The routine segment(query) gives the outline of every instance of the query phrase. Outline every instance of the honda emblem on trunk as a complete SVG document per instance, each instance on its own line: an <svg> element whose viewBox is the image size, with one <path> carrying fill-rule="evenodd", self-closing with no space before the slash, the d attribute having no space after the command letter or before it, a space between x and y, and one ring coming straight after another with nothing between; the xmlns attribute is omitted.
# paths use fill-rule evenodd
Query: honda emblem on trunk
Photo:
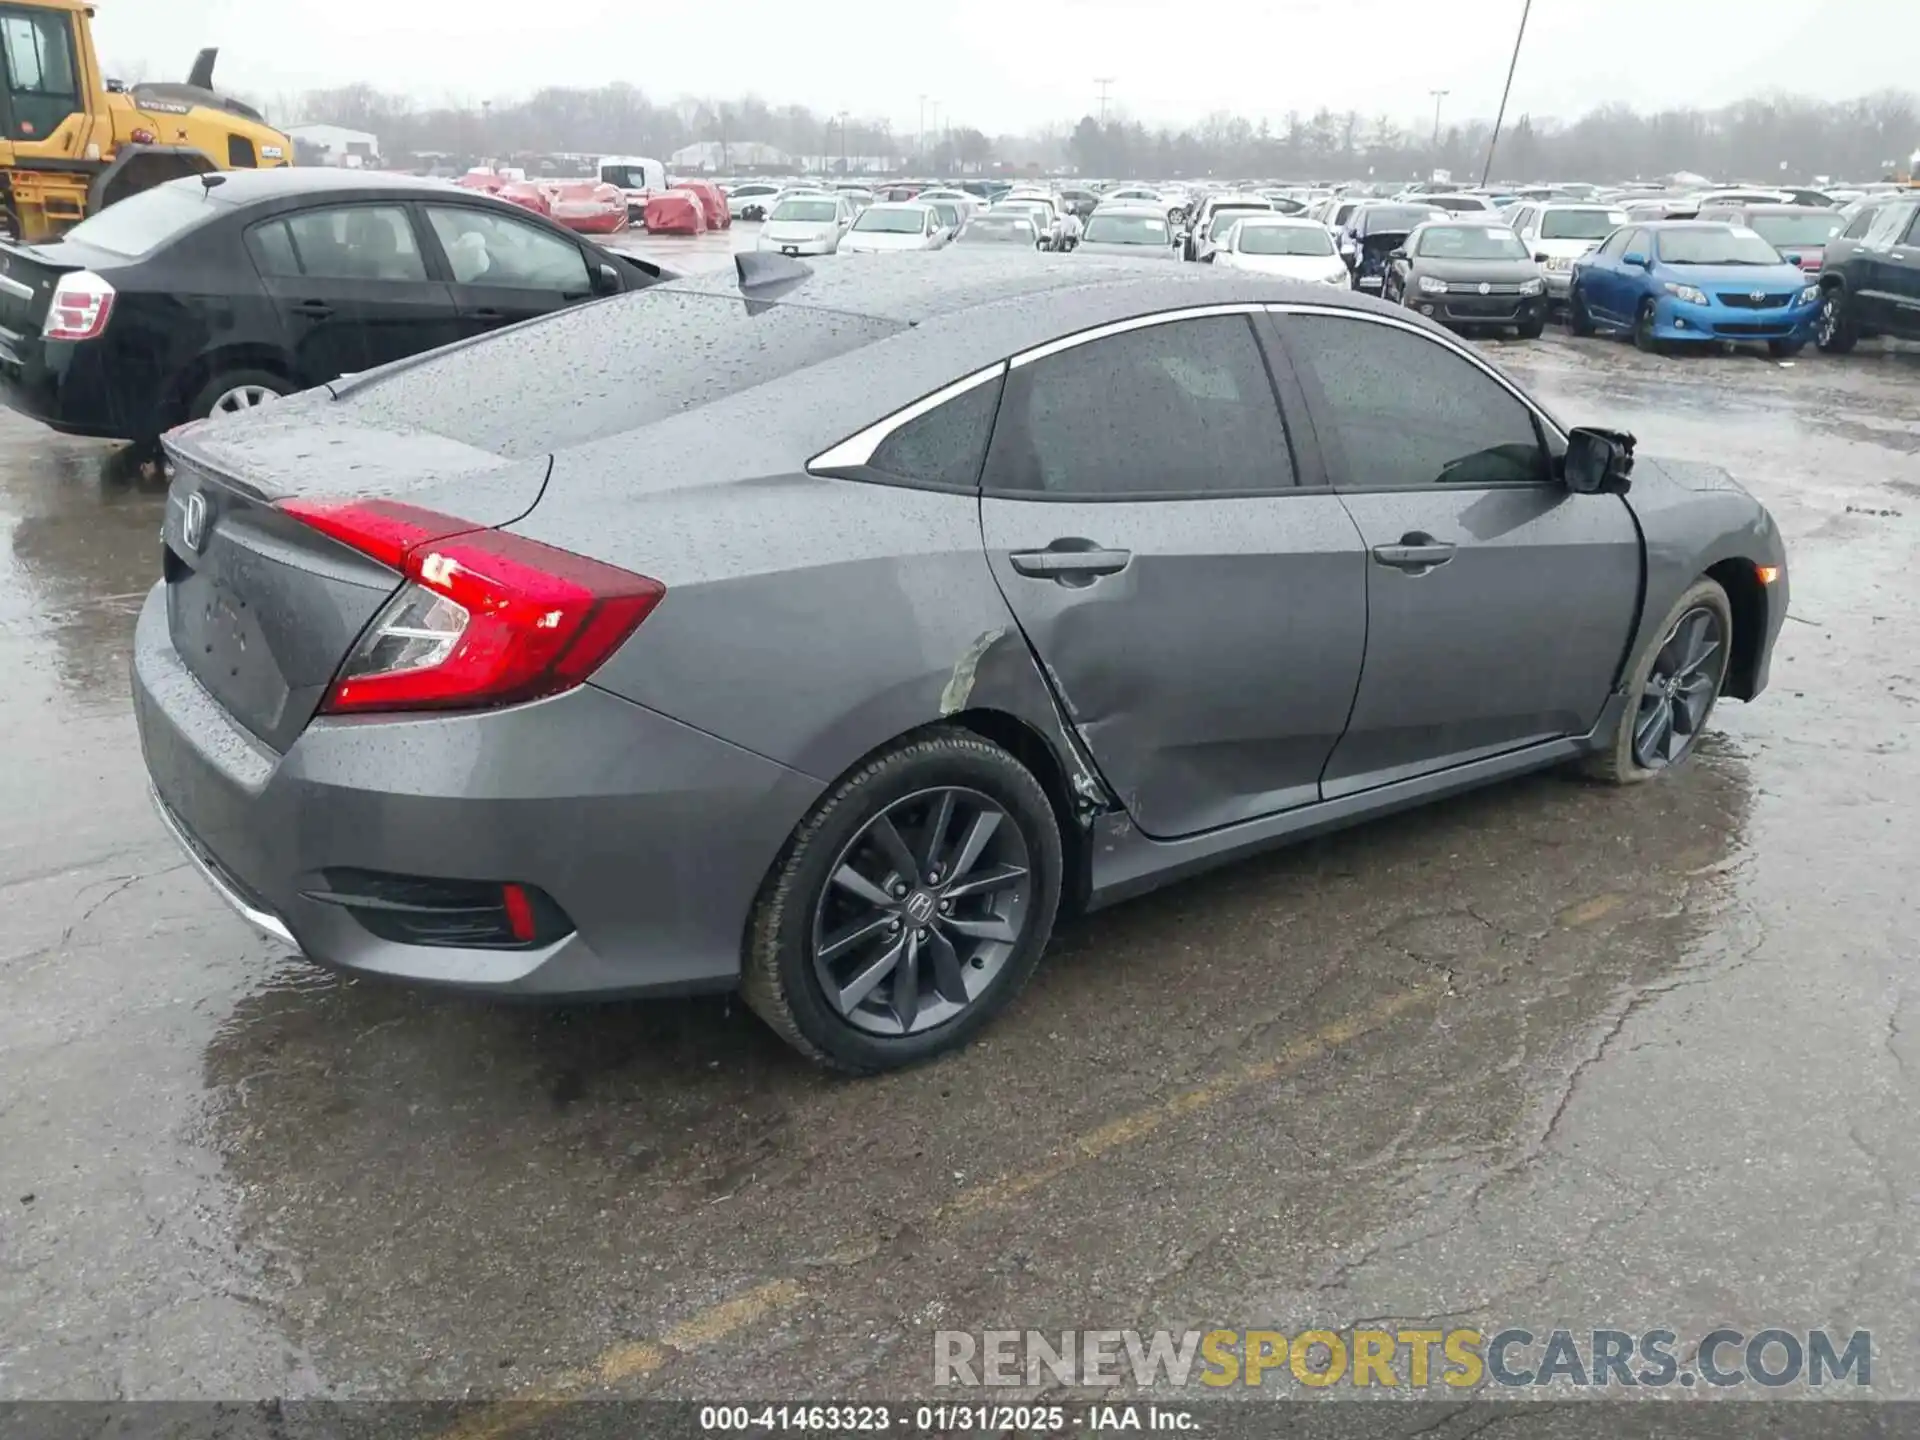
<svg viewBox="0 0 1920 1440"><path fill-rule="evenodd" d="M196 554L202 550L205 544L208 518L208 506L203 494L197 491L187 498L184 509L182 537L187 547Z"/></svg>

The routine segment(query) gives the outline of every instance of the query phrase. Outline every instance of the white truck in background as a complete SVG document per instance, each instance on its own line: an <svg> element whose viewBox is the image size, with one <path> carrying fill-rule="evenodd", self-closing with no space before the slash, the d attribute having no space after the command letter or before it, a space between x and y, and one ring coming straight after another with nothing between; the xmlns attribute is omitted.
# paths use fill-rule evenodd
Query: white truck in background
<svg viewBox="0 0 1920 1440"><path fill-rule="evenodd" d="M649 196L669 188L663 163L651 158L636 156L607 156L598 161L597 174L599 181L619 187L626 194L630 222L643 223L646 202Z"/></svg>

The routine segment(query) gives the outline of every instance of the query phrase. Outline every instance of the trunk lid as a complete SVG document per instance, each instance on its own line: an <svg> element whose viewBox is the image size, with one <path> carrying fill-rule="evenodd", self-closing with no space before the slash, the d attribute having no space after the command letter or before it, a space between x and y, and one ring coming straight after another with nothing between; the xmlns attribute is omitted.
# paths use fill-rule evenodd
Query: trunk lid
<svg viewBox="0 0 1920 1440"><path fill-rule="evenodd" d="M275 502L295 496L393 499L461 518L477 528L494 528L524 516L538 498L548 471L547 456L515 462L431 432L391 430L354 422L327 391L315 391L243 417L203 422L173 432L165 442L173 473L162 531L169 634L183 663L236 720L276 751L284 751L307 725L356 638L401 583L399 574L276 509Z"/></svg>
<svg viewBox="0 0 1920 1440"><path fill-rule="evenodd" d="M64 241L41 246L0 243L0 329L11 339L40 335L54 290L62 276L87 268L104 269L116 258Z"/></svg>

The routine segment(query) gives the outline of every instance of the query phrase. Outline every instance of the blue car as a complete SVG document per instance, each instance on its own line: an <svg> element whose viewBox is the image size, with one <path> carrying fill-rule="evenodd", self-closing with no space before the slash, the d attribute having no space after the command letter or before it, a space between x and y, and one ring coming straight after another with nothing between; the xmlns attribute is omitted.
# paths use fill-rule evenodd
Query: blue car
<svg viewBox="0 0 1920 1440"><path fill-rule="evenodd" d="M1738 225L1693 221L1658 221L1622 226L1594 252L1574 262L1567 305L1572 332L1585 336L1600 328L1630 331L1641 350L1656 351L1673 342L1765 341L1776 358L1794 355L1808 342L1819 307L1819 286L1756 232Z"/></svg>

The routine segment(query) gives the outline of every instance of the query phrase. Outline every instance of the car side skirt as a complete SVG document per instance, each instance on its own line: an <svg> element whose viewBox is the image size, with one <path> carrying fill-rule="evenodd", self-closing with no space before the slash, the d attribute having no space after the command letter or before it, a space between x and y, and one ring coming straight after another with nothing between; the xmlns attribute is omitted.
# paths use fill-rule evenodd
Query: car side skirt
<svg viewBox="0 0 1920 1440"><path fill-rule="evenodd" d="M1095 820L1091 883L1087 909L1099 909L1240 858L1519 775L1567 762L1604 747L1615 734L1628 699L1622 692L1610 695L1594 728L1586 735L1541 743L1398 782L1173 841L1155 840L1143 835L1122 812L1107 813Z"/></svg>

